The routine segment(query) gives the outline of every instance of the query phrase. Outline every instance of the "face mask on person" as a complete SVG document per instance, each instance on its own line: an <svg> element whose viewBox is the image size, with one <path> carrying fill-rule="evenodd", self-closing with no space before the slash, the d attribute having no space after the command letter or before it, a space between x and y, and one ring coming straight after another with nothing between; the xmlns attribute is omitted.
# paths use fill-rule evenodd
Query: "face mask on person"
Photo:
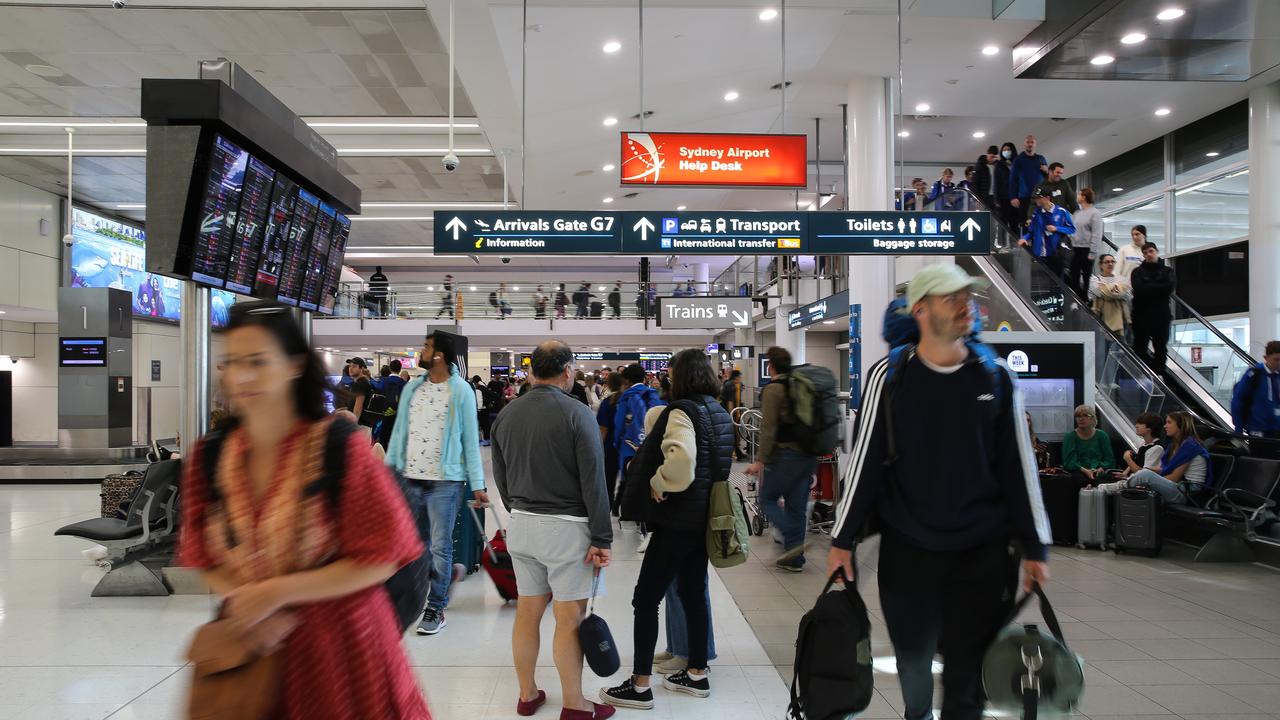
<svg viewBox="0 0 1280 720"><path fill-rule="evenodd" d="M1001 154L1003 158L1007 160L1012 158L1012 152L1008 150L1004 150Z"/></svg>

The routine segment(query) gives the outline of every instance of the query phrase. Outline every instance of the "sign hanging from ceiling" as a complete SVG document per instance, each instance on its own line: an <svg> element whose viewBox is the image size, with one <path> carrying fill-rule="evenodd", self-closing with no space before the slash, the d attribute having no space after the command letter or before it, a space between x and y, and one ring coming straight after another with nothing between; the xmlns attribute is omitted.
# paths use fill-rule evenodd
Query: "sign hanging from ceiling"
<svg viewBox="0 0 1280 720"><path fill-rule="evenodd" d="M659 326L665 329L723 329L746 328L751 326L752 308L752 299L735 297L659 297Z"/></svg>
<svg viewBox="0 0 1280 720"><path fill-rule="evenodd" d="M848 314L850 309L848 291L845 291L823 298L813 303L800 307L788 312L787 320L789 329L796 329Z"/></svg>
<svg viewBox="0 0 1280 720"><path fill-rule="evenodd" d="M812 254L930 255L990 254L991 250L990 213L942 212L868 212L806 213L810 219L807 250Z"/></svg>
<svg viewBox="0 0 1280 720"><path fill-rule="evenodd" d="M604 254L617 253L620 245L619 213L579 211L495 211L491 212L443 212L434 214L434 254L486 254L509 255L576 254Z"/></svg>
<svg viewBox="0 0 1280 720"><path fill-rule="evenodd" d="M622 132L621 136L620 185L803 188L807 186L807 135Z"/></svg>
<svg viewBox="0 0 1280 720"><path fill-rule="evenodd" d="M624 213L622 253L629 254L692 254L735 255L801 254L807 229L807 213L733 212L651 212L647 213Z"/></svg>

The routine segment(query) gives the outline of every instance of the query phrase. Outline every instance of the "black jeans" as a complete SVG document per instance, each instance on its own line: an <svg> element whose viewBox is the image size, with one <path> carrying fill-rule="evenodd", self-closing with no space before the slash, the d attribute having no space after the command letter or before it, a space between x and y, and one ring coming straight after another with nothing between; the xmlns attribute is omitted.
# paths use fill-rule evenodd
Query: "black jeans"
<svg viewBox="0 0 1280 720"><path fill-rule="evenodd" d="M678 593L685 616L689 647L688 668L703 669L707 666L708 605L705 600L708 560L704 531L686 531L657 526L652 528L652 534L646 551L633 597L634 619L634 655L633 674L643 676L652 675L653 657L659 630L658 613L659 605L672 581L678 579Z"/></svg>
<svg viewBox="0 0 1280 720"><path fill-rule="evenodd" d="M1143 318L1135 316L1133 320L1133 348L1138 357L1153 370L1160 374L1164 371L1167 359L1167 347L1170 334L1170 320L1166 318Z"/></svg>
<svg viewBox="0 0 1280 720"><path fill-rule="evenodd" d="M486 440L490 440L490 432L492 417L489 410L482 408L477 411L478 426L481 439Z"/></svg>
<svg viewBox="0 0 1280 720"><path fill-rule="evenodd" d="M981 666L985 652L1006 619L1013 603L1017 574L1017 559L1010 554L1007 540L999 539L968 550L936 552L920 549L890 535L882 534L879 559L879 587L882 610L894 649L907 720L930 719L934 686L930 667L937 649L944 654L942 720L980 720L984 703L981 680Z"/></svg>
<svg viewBox="0 0 1280 720"><path fill-rule="evenodd" d="M1083 301L1088 302L1089 285L1094 263L1089 257L1092 248L1085 248L1073 247L1068 279L1068 283L1076 292Z"/></svg>

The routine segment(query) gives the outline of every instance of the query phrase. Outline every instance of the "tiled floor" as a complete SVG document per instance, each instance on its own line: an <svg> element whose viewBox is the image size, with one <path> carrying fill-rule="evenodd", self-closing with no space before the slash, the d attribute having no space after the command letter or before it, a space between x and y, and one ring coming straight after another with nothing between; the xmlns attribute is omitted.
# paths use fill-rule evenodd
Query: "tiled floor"
<svg viewBox="0 0 1280 720"><path fill-rule="evenodd" d="M1280 572L1252 565L1193 565L1186 550L1173 545L1158 561L1089 551L1055 549L1050 593L1072 647L1086 659L1087 692L1081 712L1089 718L1162 718L1256 720L1280 718ZM177 717L185 676L179 656L192 627L208 617L211 605L207 597L90 599L89 591L102 572L81 559L82 542L51 536L59 525L91 515L97 504L95 486L0 486L0 720L130 719L160 720ZM770 568L777 549L768 535L753 540L754 557L746 565L712 574L712 594L720 659L713 664L714 695L709 701L658 694L658 709L648 717L774 719L783 718L797 622L823 585L821 543L809 552L812 565L800 574L784 574ZM473 576L459 586L445 632L434 638L408 637L407 647L437 719L514 718L515 679L510 660L509 637L513 608L501 604L484 576ZM900 718L901 702L875 590L875 545L859 550L863 594L873 614L877 695L864 718ZM626 665L631 655L629 594L639 567L634 531L619 533L616 566L607 574L610 593L599 602L599 613L611 622ZM544 648L538 675L554 701L558 692L548 648ZM583 685L590 691L609 681L587 678ZM618 717L645 717L641 711L621 711Z"/></svg>

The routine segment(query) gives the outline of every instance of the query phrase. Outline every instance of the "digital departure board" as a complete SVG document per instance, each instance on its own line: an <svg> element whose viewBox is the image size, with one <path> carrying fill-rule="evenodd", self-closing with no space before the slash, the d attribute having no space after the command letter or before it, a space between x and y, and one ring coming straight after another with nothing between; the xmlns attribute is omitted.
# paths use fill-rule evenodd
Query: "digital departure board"
<svg viewBox="0 0 1280 720"><path fill-rule="evenodd" d="M293 206L297 193L297 186L282 174L277 174L272 189L262 247L260 254L253 295L258 298L274 300L278 295L284 255L291 223Z"/></svg>
<svg viewBox="0 0 1280 720"><path fill-rule="evenodd" d="M308 310L316 310L322 289L330 250L331 233L335 210L325 203L321 203L318 218L314 228L309 246L308 258L303 269L303 282L298 306Z"/></svg>
<svg viewBox="0 0 1280 720"><path fill-rule="evenodd" d="M199 208L199 226L195 241L191 249L191 279L215 287L222 287L225 281L232 237L248 160L248 153L222 135L215 135L208 157L202 198Z"/></svg>
<svg viewBox="0 0 1280 720"><path fill-rule="evenodd" d="M80 338L74 339L60 338L59 365L63 367L78 367L93 366L102 367L107 365L106 338Z"/></svg>
<svg viewBox="0 0 1280 720"><path fill-rule="evenodd" d="M337 291L340 279L343 259L351 225L350 219L341 214L337 214L334 221L329 254L321 296L318 305L318 311L324 314L332 314L335 308Z"/></svg>
<svg viewBox="0 0 1280 720"><path fill-rule="evenodd" d="M319 198L306 190L299 188L294 202L293 215L285 248L278 295L277 299L284 304L298 305L303 279L303 272L308 254L308 244L315 226L319 208Z"/></svg>
<svg viewBox="0 0 1280 720"><path fill-rule="evenodd" d="M252 293L261 253L275 172L271 167L250 155L246 172L232 239L225 287L229 290L246 295Z"/></svg>

